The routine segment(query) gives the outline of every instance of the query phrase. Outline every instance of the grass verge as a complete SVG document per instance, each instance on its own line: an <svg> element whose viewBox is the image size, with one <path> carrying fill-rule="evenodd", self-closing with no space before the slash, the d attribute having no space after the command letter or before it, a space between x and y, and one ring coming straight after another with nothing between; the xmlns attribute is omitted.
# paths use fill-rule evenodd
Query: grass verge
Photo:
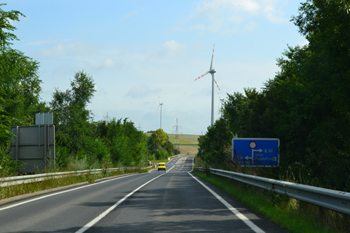
<svg viewBox="0 0 350 233"><path fill-rule="evenodd" d="M32 193L39 191L46 190L59 187L85 182L94 183L98 179L120 175L127 173L136 173L134 172L141 173L148 171L145 169L139 169L137 168L133 169L130 168L124 171L117 170L119 171L107 171L100 173L93 174L89 173L84 174L76 176L72 175L69 175L62 178L49 178L45 180L38 182L23 184L6 187L0 187L0 200L20 195Z"/></svg>
<svg viewBox="0 0 350 233"><path fill-rule="evenodd" d="M323 227L309 219L297 210L279 207L291 201L288 197L271 192L264 193L256 188L225 178L212 175L207 176L206 174L198 171L193 171L194 174L220 188L236 198L249 207L265 216L289 232L294 233L326 233L332 232L337 233L341 231L334 231Z"/></svg>

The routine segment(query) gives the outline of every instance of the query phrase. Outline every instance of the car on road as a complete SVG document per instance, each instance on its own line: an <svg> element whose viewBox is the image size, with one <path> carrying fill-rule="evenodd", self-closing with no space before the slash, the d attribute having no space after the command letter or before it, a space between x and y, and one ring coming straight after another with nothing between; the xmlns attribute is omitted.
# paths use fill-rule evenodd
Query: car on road
<svg viewBox="0 0 350 233"><path fill-rule="evenodd" d="M163 162L162 162L158 164L158 171L161 170L167 171L166 170L166 164Z"/></svg>

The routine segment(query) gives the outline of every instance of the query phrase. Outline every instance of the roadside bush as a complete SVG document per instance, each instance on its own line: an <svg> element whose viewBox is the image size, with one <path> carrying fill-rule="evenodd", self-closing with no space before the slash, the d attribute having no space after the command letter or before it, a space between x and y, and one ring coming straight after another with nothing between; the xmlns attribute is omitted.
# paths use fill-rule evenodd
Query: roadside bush
<svg viewBox="0 0 350 233"><path fill-rule="evenodd" d="M169 156L168 152L165 150L160 149L160 150L157 151L156 155L156 159L158 160L167 159Z"/></svg>
<svg viewBox="0 0 350 233"><path fill-rule="evenodd" d="M69 160L70 154L67 148L63 146L59 146L57 145L55 149L56 150L55 155L56 168L61 169L63 169L67 167Z"/></svg>
<svg viewBox="0 0 350 233"><path fill-rule="evenodd" d="M17 169L18 169L23 166L24 166L24 163L20 161L17 161L12 158L8 149L2 148L0 146L0 177L4 177L13 175L17 173Z"/></svg>
<svg viewBox="0 0 350 233"><path fill-rule="evenodd" d="M150 159L151 161L156 159L155 154L150 154L148 157L149 161Z"/></svg>

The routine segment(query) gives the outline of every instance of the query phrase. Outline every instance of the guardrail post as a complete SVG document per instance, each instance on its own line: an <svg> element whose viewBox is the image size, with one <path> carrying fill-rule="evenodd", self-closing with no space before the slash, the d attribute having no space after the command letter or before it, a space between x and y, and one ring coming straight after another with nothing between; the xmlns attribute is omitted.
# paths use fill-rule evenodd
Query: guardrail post
<svg viewBox="0 0 350 233"><path fill-rule="evenodd" d="M343 223L344 227L343 225L344 232L350 232L350 215L344 214L343 215Z"/></svg>
<svg viewBox="0 0 350 233"><path fill-rule="evenodd" d="M324 214L324 208L319 206L318 209L318 217L320 221L322 221L324 217L325 212Z"/></svg>
<svg viewBox="0 0 350 233"><path fill-rule="evenodd" d="M305 202L300 200L299 201L299 207L298 208L300 213L302 213L305 209Z"/></svg>

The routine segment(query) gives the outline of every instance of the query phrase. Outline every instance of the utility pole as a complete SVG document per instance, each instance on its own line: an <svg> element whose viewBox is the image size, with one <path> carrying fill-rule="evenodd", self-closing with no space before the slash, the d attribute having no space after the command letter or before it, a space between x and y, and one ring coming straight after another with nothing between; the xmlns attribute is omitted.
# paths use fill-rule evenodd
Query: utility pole
<svg viewBox="0 0 350 233"><path fill-rule="evenodd" d="M103 117L106 125L108 125L108 124L110 120L110 116L109 118L108 112L107 112L106 116Z"/></svg>
<svg viewBox="0 0 350 233"><path fill-rule="evenodd" d="M138 130L141 131L142 127L140 126L140 122L139 125Z"/></svg>

